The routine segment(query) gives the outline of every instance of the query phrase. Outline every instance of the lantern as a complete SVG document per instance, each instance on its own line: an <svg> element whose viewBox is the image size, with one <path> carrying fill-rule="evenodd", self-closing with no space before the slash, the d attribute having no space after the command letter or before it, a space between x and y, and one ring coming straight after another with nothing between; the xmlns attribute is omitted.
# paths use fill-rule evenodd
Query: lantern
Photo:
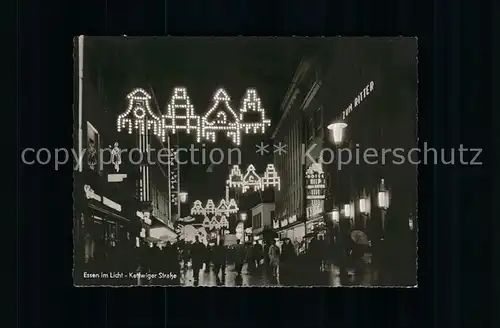
<svg viewBox="0 0 500 328"><path fill-rule="evenodd" d="M241 221L246 221L247 217L247 213L242 212L241 214L240 212L240 217Z"/></svg>
<svg viewBox="0 0 500 328"><path fill-rule="evenodd" d="M188 194L187 192L179 192L179 199L181 203L185 203L187 202L187 198Z"/></svg>
<svg viewBox="0 0 500 328"><path fill-rule="evenodd" d="M347 126L348 125L344 122L336 122L331 124L326 128L331 131L333 138L333 142L337 145L341 144L343 142L344 136L344 131Z"/></svg>
<svg viewBox="0 0 500 328"><path fill-rule="evenodd" d="M361 198L359 201L359 208L360 212L364 214L368 214L370 211L370 199L368 198Z"/></svg>
<svg viewBox="0 0 500 328"><path fill-rule="evenodd" d="M378 206L382 209L388 209L390 200L389 197L389 192L385 187L384 179L381 179L381 182L378 194Z"/></svg>

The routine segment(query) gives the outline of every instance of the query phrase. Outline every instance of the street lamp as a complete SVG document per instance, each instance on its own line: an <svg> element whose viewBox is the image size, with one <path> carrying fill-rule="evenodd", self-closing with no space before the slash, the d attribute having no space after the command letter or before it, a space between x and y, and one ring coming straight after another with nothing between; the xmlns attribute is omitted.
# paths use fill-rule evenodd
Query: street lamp
<svg viewBox="0 0 500 328"><path fill-rule="evenodd" d="M242 212L241 214L240 212L240 217L241 221L245 222L247 218L247 213Z"/></svg>
<svg viewBox="0 0 500 328"><path fill-rule="evenodd" d="M385 186L385 182L382 178L381 181L379 188L378 197L378 205L381 210L381 214L382 214L381 218L382 230L385 231L385 220L386 212L389 207L390 200L389 193Z"/></svg>
<svg viewBox="0 0 500 328"><path fill-rule="evenodd" d="M179 199L181 203L185 203L187 202L187 198L188 194L187 192L179 192Z"/></svg>
<svg viewBox="0 0 500 328"><path fill-rule="evenodd" d="M363 197L359 199L359 210L363 218L363 225L366 230L366 219L369 214L371 209L369 197Z"/></svg>
<svg viewBox="0 0 500 328"><path fill-rule="evenodd" d="M337 145L339 145L343 142L345 129L347 127L347 123L340 121L339 122L335 122L329 125L328 125L327 129L330 130L333 138L333 142Z"/></svg>

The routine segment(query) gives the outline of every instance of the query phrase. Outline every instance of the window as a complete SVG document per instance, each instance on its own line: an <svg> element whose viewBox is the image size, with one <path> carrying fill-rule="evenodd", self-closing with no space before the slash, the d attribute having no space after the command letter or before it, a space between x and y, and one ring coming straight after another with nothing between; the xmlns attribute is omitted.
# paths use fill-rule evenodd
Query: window
<svg viewBox="0 0 500 328"><path fill-rule="evenodd" d="M252 219L252 227L253 229L257 229L262 228L262 217L261 213L257 213L259 214L254 215Z"/></svg>
<svg viewBox="0 0 500 328"><path fill-rule="evenodd" d="M87 152L86 150L87 165L89 169L94 171L100 173L99 157L100 149L100 137L99 133L95 127L91 123L87 121Z"/></svg>

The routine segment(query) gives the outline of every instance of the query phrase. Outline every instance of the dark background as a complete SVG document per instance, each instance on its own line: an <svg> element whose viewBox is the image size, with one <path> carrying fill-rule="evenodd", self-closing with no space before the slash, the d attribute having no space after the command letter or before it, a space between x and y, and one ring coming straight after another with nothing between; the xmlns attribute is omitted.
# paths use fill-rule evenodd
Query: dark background
<svg viewBox="0 0 500 328"><path fill-rule="evenodd" d="M493 326L492 318L494 287L491 258L494 248L490 241L492 232L490 176L483 167L421 167L419 174L419 290L355 289L207 289L169 288L103 289L97 288L77 289L72 287L72 174L70 165L56 172L50 167L18 166L17 229L5 230L6 237L12 238L17 230L17 276L3 282L7 288L16 285L16 310L5 307L6 313L16 315L18 327L68 326L78 327L202 326L212 322L218 327L296 326L381 327L420 327L424 326L479 327ZM419 36L419 123L420 143L427 140L432 147L451 148L463 143L466 148L483 147L489 140L491 97L491 8L474 2L453 2L400 1L385 5L352 1L343 3L307 1L302 4L238 1L223 3L158 2L153 4L134 2L54 2L20 1L18 7L18 127L18 155L23 147L72 148L72 36L79 35L127 34L214 35L401 35Z"/></svg>

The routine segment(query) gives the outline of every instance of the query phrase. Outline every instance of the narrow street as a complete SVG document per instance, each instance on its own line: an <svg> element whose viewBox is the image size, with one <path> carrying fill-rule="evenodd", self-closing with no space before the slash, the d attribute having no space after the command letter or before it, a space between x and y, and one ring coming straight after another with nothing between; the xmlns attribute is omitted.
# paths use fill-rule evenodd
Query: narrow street
<svg viewBox="0 0 500 328"><path fill-rule="evenodd" d="M292 284L283 284L278 276L278 281L274 279L266 272L263 266L253 272L249 272L247 264L245 264L240 278L234 270L234 265L229 265L226 267L224 283L217 285L217 278L212 266L208 272L200 270L199 282L198 286L202 287L221 286L233 287L238 286L246 287L255 286L295 286ZM318 272L318 277L313 278L314 281L309 281L309 284L302 284L305 286L327 286L331 287L354 286L373 286L376 273L369 269L364 274L356 274L353 270L349 270L341 277L340 271L338 267L333 265L328 265L326 271L322 272ZM194 286L193 271L190 266L186 270L182 270L181 281L181 286ZM219 272L219 279L221 278Z"/></svg>

